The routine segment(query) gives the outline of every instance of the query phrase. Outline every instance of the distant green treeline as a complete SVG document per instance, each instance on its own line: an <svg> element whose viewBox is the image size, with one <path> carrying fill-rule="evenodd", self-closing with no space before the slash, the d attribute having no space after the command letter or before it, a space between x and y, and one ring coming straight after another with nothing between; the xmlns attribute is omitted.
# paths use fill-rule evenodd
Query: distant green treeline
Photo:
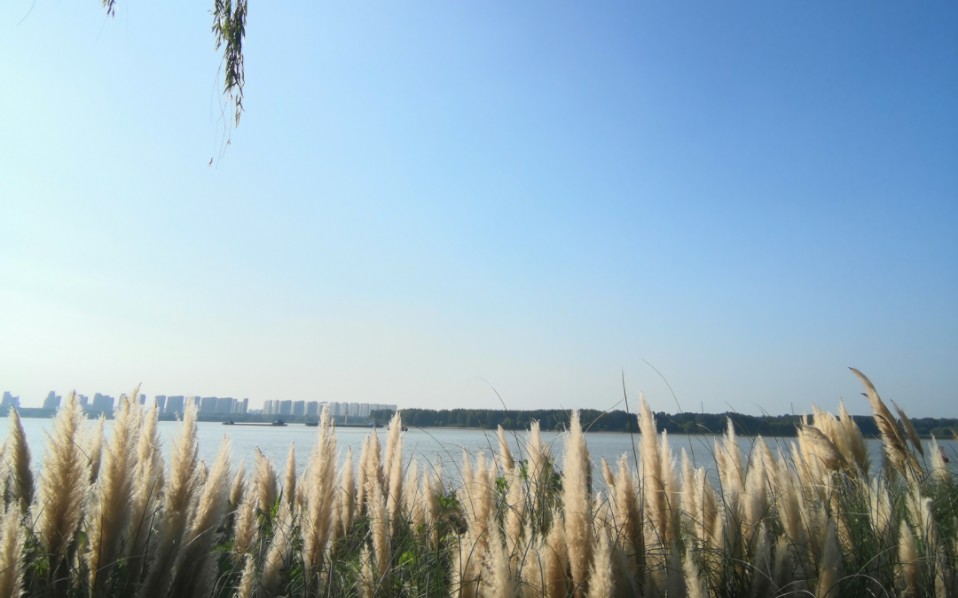
<svg viewBox="0 0 958 598"><path fill-rule="evenodd" d="M493 429L500 425L507 430L526 430L531 421L538 420L542 430L564 430L569 422L570 410L531 410L527 411L464 409L441 410L421 409L401 409L400 413L404 427L451 427ZM756 416L734 413L709 414L705 413L689 413L669 414L662 412L654 414L658 429L673 434L713 434L725 432L728 418L732 420L737 433L742 435L795 436L797 427L802 421L798 415ZM590 409L582 409L580 415L583 427L591 431L626 432L637 429L635 415L619 410L606 412ZM917 432L923 436L932 434L940 438L952 438L952 430L958 430L958 418L920 418L911 420ZM852 416L866 438L880 435L872 416ZM379 425L387 424L392 411L372 412L371 416Z"/></svg>

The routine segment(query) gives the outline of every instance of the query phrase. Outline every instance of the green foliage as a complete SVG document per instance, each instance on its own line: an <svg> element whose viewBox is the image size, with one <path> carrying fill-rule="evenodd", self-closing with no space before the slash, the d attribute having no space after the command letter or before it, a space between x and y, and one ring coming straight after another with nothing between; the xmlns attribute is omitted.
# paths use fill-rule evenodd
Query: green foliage
<svg viewBox="0 0 958 598"><path fill-rule="evenodd" d="M247 0L232 0L214 0L212 29L216 50L223 50L223 59L224 95L234 107L234 122L238 126L243 110L243 95L245 80L243 49L246 34ZM102 0L102 5L108 16L114 17L116 13L116 0Z"/></svg>
<svg viewBox="0 0 958 598"><path fill-rule="evenodd" d="M564 410L498 410L464 409L440 410L411 408L399 410L405 425L415 427L467 427L494 429L500 425L507 430L525 430L532 421L539 421L542 431L565 430L569 423L569 412ZM718 414L682 412L677 414L655 413L658 430L674 434L695 434L714 435L723 433L730 418L738 434L749 436L761 435L767 437L794 437L802 419L800 415L756 416L729 412ZM580 411L584 429L595 432L630 432L635 430L634 415L621 410L603 412L597 410L585 409ZM919 436L934 434L938 437L949 437L952 430L958 428L958 419L938 418L922 418L911 420ZM879 432L873 420L866 416L853 416L855 423L866 437L878 436ZM388 422L392 415L391 410L374 415L378 426Z"/></svg>
<svg viewBox="0 0 958 598"><path fill-rule="evenodd" d="M213 12L214 21L212 28L215 38L217 49L223 48L224 93L235 105L235 122L238 126L243 109L243 89L245 82L245 74L243 56L243 44L246 33L247 0L236 0L235 7L231 0L215 0Z"/></svg>

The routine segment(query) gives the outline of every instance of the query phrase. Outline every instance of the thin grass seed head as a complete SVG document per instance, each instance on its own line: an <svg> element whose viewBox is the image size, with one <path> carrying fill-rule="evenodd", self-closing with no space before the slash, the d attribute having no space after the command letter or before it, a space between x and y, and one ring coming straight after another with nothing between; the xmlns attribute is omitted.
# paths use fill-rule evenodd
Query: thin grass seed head
<svg viewBox="0 0 958 598"><path fill-rule="evenodd" d="M908 524L903 520L900 525L899 537L897 574L898 580L898 586L903 596L915 597L920 595L920 577L919 554L916 539Z"/></svg>
<svg viewBox="0 0 958 598"><path fill-rule="evenodd" d="M112 436L104 451L101 471L94 489L94 499L92 507L92 515L88 520L88 547L86 558L89 569L91 591L95 593L102 588L102 579L108 576L116 559L127 528L133 502L135 469L133 461L137 437L139 420L137 414L139 406L131 404L129 398L121 397L115 414Z"/></svg>
<svg viewBox="0 0 958 598"><path fill-rule="evenodd" d="M563 518L568 546L568 552L572 576L577 595L585 594L588 583L588 576L592 561L593 537L593 516L591 498L591 463L582 430L578 411L573 411L570 418L570 424L565 440L565 454L563 462L562 489Z"/></svg>
<svg viewBox="0 0 958 598"><path fill-rule="evenodd" d="M897 412L908 439L914 449L924 457L924 451L918 434L911 420L902 408L898 406L895 401L891 401Z"/></svg>
<svg viewBox="0 0 958 598"><path fill-rule="evenodd" d="M823 598L830 596L840 596L839 582L841 578L841 551L834 522L830 521L827 525L821 556L818 566L818 582L816 596Z"/></svg>
<svg viewBox="0 0 958 598"><path fill-rule="evenodd" d="M854 367L849 369L858 377L865 387L867 396L873 411L873 415L877 426L881 434L886 458L889 463L903 475L915 477L916 472L920 469L914 456L906 447L904 438L894 418L878 394L874 386L868 378Z"/></svg>
<svg viewBox="0 0 958 598"><path fill-rule="evenodd" d="M839 422L843 430L843 437L847 440L851 458L846 457L847 460L856 464L861 473L867 475L870 467L867 450L864 438L860 429L852 417L847 410L844 401L840 401L839 408Z"/></svg>
<svg viewBox="0 0 958 598"><path fill-rule="evenodd" d="M386 476L388 476L392 469L395 459L401 461L401 453L397 454L400 444L401 433L402 427L400 415L397 411L391 418L388 428L387 442L385 452L384 466L383 468Z"/></svg>
<svg viewBox="0 0 958 598"><path fill-rule="evenodd" d="M503 472L507 472L512 470L515 463L503 428L500 424L497 428L497 433L498 443L500 462Z"/></svg>
<svg viewBox="0 0 958 598"><path fill-rule="evenodd" d="M89 461L78 448L79 429L82 418L82 410L75 393L71 392L61 406L54 420L53 431L50 437L31 515L37 540L55 564L72 555L76 533L81 520L89 479Z"/></svg>
<svg viewBox="0 0 958 598"><path fill-rule="evenodd" d="M247 553L251 549L255 542L258 530L258 526L256 520L256 512L257 498L255 493L247 491L243 495L240 503L237 508L234 526L233 539L233 550L235 555L242 555Z"/></svg>
<svg viewBox="0 0 958 598"><path fill-rule="evenodd" d="M341 506L339 510L341 534L345 536L351 527L355 514L357 498L357 490L354 478L354 472L352 451L351 447L347 449L346 455L340 475L340 488Z"/></svg>
<svg viewBox="0 0 958 598"><path fill-rule="evenodd" d="M594 559L590 569L588 598L606 598L614 595L616 583L613 571L612 550L612 543L606 533L598 534Z"/></svg>
<svg viewBox="0 0 958 598"><path fill-rule="evenodd" d="M95 427L90 431L85 434L84 451L87 457L90 476L90 483L93 484L98 478L102 456L104 432L105 420L105 414L101 414Z"/></svg>
<svg viewBox="0 0 958 598"><path fill-rule="evenodd" d="M2 459L8 466L11 474L12 484L12 498L18 502L21 512L25 513L33 500L34 488L34 479L30 462L30 451L19 415L15 408L10 408L8 417L10 422L10 429Z"/></svg>
<svg viewBox="0 0 958 598"><path fill-rule="evenodd" d="M402 502L403 484L403 447L401 437L402 424L398 412L393 418L391 425L395 430L391 428L389 437L391 453L388 463L388 485L387 508L390 524L397 532L400 519L400 514Z"/></svg>
<svg viewBox="0 0 958 598"><path fill-rule="evenodd" d="M23 590L23 570L25 565L24 558L24 547L27 533L23 526L20 505L10 503L2 512L0 516L0 596L9 596L16 597L21 595Z"/></svg>
<svg viewBox="0 0 958 598"><path fill-rule="evenodd" d="M253 490L257 498L257 507L260 512L265 513L271 513L275 505L278 498L278 481L277 474L270 459L257 447L255 454L254 485Z"/></svg>
<svg viewBox="0 0 958 598"><path fill-rule="evenodd" d="M210 558L217 534L228 510L228 497L230 473L230 462L231 442L225 435L213 464L209 469L202 487L198 489L199 496L195 508L190 519L182 548L179 549L173 570L173 582L171 594L175 596L201 596L208 595L216 572L216 559Z"/></svg>
<svg viewBox="0 0 958 598"><path fill-rule="evenodd" d="M304 567L310 584L316 582L322 569L335 513L336 495L336 444L335 433L327 405L322 411L316 440L307 469L309 477L306 500L307 516L302 530Z"/></svg>
<svg viewBox="0 0 958 598"><path fill-rule="evenodd" d="M284 480L282 494L291 509L294 507L296 492L296 481L297 477L296 468L295 443L291 443L287 457L286 466L284 472Z"/></svg>

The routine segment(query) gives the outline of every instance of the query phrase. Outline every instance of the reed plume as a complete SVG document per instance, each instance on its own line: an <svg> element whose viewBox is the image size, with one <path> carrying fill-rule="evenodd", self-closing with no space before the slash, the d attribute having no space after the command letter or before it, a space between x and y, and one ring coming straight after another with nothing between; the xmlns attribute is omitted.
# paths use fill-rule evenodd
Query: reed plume
<svg viewBox="0 0 958 598"><path fill-rule="evenodd" d="M355 514L357 498L357 488L354 480L353 455L351 448L347 448L346 455L340 477L340 505L338 512L340 517L338 523L340 529L338 534L345 537L352 525Z"/></svg>
<svg viewBox="0 0 958 598"><path fill-rule="evenodd" d="M929 446L930 474L933 480L941 484L947 485L953 481L953 475L944 459L944 454L937 441L934 435L932 435Z"/></svg>
<svg viewBox="0 0 958 598"><path fill-rule="evenodd" d="M267 596L276 596L281 595L284 585L283 583L285 572L289 567L293 542L294 526L293 515L285 502L281 502L275 521L273 535L269 542L260 579L261 591Z"/></svg>
<svg viewBox="0 0 958 598"><path fill-rule="evenodd" d="M425 513L428 527L431 531L430 536L432 547L438 551L442 537L439 522L442 509L440 499L445 493L442 483L441 466L437 464L426 478L425 499L426 512Z"/></svg>
<svg viewBox="0 0 958 598"><path fill-rule="evenodd" d="M89 464L90 483L93 484L97 479L99 472L102 456L105 420L105 415L101 414L94 429L91 433L87 434L87 438L84 444L84 453L86 454Z"/></svg>
<svg viewBox="0 0 958 598"><path fill-rule="evenodd" d="M524 547L526 516L526 504L527 500L524 491L526 487L522 478L522 471L520 466L513 464L513 467L508 470L505 475L507 490L504 519L507 553L515 566Z"/></svg>
<svg viewBox="0 0 958 598"><path fill-rule="evenodd" d="M255 563L251 555L246 555L243 559L243 569L240 581L237 587L234 598L254 598L256 589L256 582L257 578L256 574Z"/></svg>
<svg viewBox="0 0 958 598"><path fill-rule="evenodd" d="M89 585L94 595L102 591L120 553L121 542L125 541L124 534L127 529L133 503L134 481L134 469L133 462L138 420L135 411L140 407L132 404L124 395L119 401L115 414L113 433L102 461L102 469L94 489L94 497L88 531L88 545L86 559L89 570ZM138 388L132 396L137 396Z"/></svg>
<svg viewBox="0 0 958 598"><path fill-rule="evenodd" d="M624 556L627 561L626 568L630 576L637 576L644 570L645 554L642 505L636 481L629 469L627 456L624 454L619 458L617 471L614 477L614 493L613 497L614 517L617 527L619 536L618 541L624 546Z"/></svg>
<svg viewBox="0 0 958 598"><path fill-rule="evenodd" d="M882 438L886 460L900 473L911 479L915 478L920 468L913 454L907 449L904 438L894 418L879 396L876 389L868 378L854 367L849 369L857 376L866 388L866 394L873 411L873 416Z"/></svg>
<svg viewBox="0 0 958 598"><path fill-rule="evenodd" d="M247 489L246 478L246 471L245 460L242 460L233 476L228 496L228 502L232 510L236 509L243 500Z"/></svg>
<svg viewBox="0 0 958 598"><path fill-rule="evenodd" d="M64 593L69 580L65 568L71 561L77 548L76 536L84 511L84 506L89 478L89 463L78 447L78 433L82 417L82 410L75 393L71 392L60 407L54 422L54 429L48 443L44 464L31 514L35 536L49 560L49 579L53 580L56 593Z"/></svg>
<svg viewBox="0 0 958 598"><path fill-rule="evenodd" d="M403 477L403 460L402 456L403 450L401 439L401 432L402 426L400 417L397 412L391 419L386 452L385 471L388 479L387 512L390 524L393 528L394 533L398 529L400 508L402 503Z"/></svg>
<svg viewBox="0 0 958 598"><path fill-rule="evenodd" d="M702 577L702 571L694 562L691 551L687 551L683 560L683 570L686 586L686 593L689 598L708 598L709 595L707 583Z"/></svg>
<svg viewBox="0 0 958 598"><path fill-rule="evenodd" d="M217 532L228 510L230 440L224 437L219 451L199 494L199 500L188 525L183 544L177 555L173 570L174 580L171 591L172 596L193 596L198 598L209 594L215 573L216 562L211 557L211 550L215 543Z"/></svg>
<svg viewBox="0 0 958 598"><path fill-rule="evenodd" d="M590 598L607 598L614 595L615 589L615 579L613 571L612 554L612 543L606 533L601 533L598 538L597 547L590 570L588 596Z"/></svg>
<svg viewBox="0 0 958 598"><path fill-rule="evenodd" d="M828 522L827 529L818 569L819 575L816 596L823 598L830 595L840 596L840 589L838 583L840 579L841 555L836 529L834 522Z"/></svg>
<svg viewBox="0 0 958 598"><path fill-rule="evenodd" d="M26 534L21 522L22 516L19 505L9 504L0 516L0 596L18 597L22 594L23 578L23 554ZM12 408L11 413L16 412Z"/></svg>
<svg viewBox="0 0 958 598"><path fill-rule="evenodd" d="M308 472L305 512L302 534L303 546L303 563L308 591L314 588L318 591L323 563L333 521L336 495L336 441L328 407L324 407L321 415L317 433L317 439L307 468Z"/></svg>
<svg viewBox="0 0 958 598"><path fill-rule="evenodd" d="M507 598L514 596L516 592L515 585L510 568L509 561L504 549L502 535L495 521L496 515L494 511L489 511L490 521L486 527L491 535L487 546L487 550L482 560L480 589L483 596Z"/></svg>
<svg viewBox="0 0 958 598"><path fill-rule="evenodd" d="M497 436L500 460L500 464L504 471L509 471L513 469L515 462L508 444L503 427L500 424L497 428Z"/></svg>
<svg viewBox="0 0 958 598"><path fill-rule="evenodd" d="M911 420L900 406L892 400L892 404L895 408L899 416L901 423L914 450L915 450L924 457L924 451L918 435Z"/></svg>
<svg viewBox="0 0 958 598"><path fill-rule="evenodd" d="M862 474L867 475L869 470L869 463L864 438L861 431L847 410L844 401L840 401L839 406L839 424L842 429L841 437L844 441L843 446L847 446L846 460L851 463L855 463Z"/></svg>
<svg viewBox="0 0 958 598"><path fill-rule="evenodd" d="M422 492L422 486L418 468L418 462L412 459L404 476L404 487L402 491L402 509L404 516L412 530L417 533L425 527L425 517Z"/></svg>
<svg viewBox="0 0 958 598"><path fill-rule="evenodd" d="M569 581L566 574L569 565L568 544L558 514L553 514L552 518L553 524L539 549L538 553L543 560L541 567L543 574L543 583L542 588L545 595L551 598L569 596Z"/></svg>
<svg viewBox="0 0 958 598"><path fill-rule="evenodd" d="M568 552L572 576L577 596L585 595L588 583L588 574L592 561L593 537L591 499L591 467L589 455L581 427L578 411L573 411L565 441L565 454L563 462L562 487L562 502L564 510L565 537L568 543Z"/></svg>
<svg viewBox="0 0 958 598"><path fill-rule="evenodd" d="M372 485L378 485L382 491L384 479L382 463L381 446L374 428L367 437L360 455L360 477L357 489L357 504L360 510L360 515L365 514L370 496Z"/></svg>
<svg viewBox="0 0 958 598"><path fill-rule="evenodd" d="M271 461L257 447L255 457L255 467L253 477L254 493L257 497L257 507L260 512L268 515L272 513L278 499L279 494L277 474Z"/></svg>
<svg viewBox="0 0 958 598"><path fill-rule="evenodd" d="M157 430L159 407L154 403L144 412L137 408L132 411L137 414L139 431L137 435L135 460L133 467L133 484L127 536L127 581L122 593L131 596L134 584L140 580L146 557L155 538L152 534L154 521L157 513L164 481L163 462Z"/></svg>
<svg viewBox="0 0 958 598"><path fill-rule="evenodd" d="M237 508L235 518L233 536L233 550L235 555L242 555L248 552L252 549L257 535L256 508L257 501L255 492L246 492L240 502Z"/></svg>
<svg viewBox="0 0 958 598"><path fill-rule="evenodd" d="M641 467L641 485L643 492L643 502L652 533L660 535L665 528L665 498L658 452L658 437L653 414L644 396L640 394L640 408L638 416L641 439L640 455L642 460Z"/></svg>
<svg viewBox="0 0 958 598"><path fill-rule="evenodd" d="M289 506L292 509L294 505L296 493L296 470L295 443L291 443L287 458L284 474L283 495Z"/></svg>
<svg viewBox="0 0 958 598"><path fill-rule="evenodd" d="M140 587L140 596L147 598L165 596L172 582L170 572L182 543L194 497L203 477L199 465L197 455L197 432L196 427L197 407L195 401L188 401L184 409L182 428L174 447L169 467L168 480L162 500L162 512L158 521L158 535L146 579Z"/></svg>
<svg viewBox="0 0 958 598"><path fill-rule="evenodd" d="M899 588L903 598L912 598L920 595L920 575L918 547L914 535L906 522L902 521L900 525L898 555L899 563L897 572Z"/></svg>
<svg viewBox="0 0 958 598"><path fill-rule="evenodd" d="M541 438L540 425L538 421L532 421L526 439L527 475L531 497L529 513L531 523L536 534L543 534L547 532L551 514L551 505L548 501L549 493L549 487L552 482L553 470L549 448L544 444Z"/></svg>
<svg viewBox="0 0 958 598"><path fill-rule="evenodd" d="M386 575L391 559L391 539L390 530L382 488L379 484L373 483L369 491L369 500L368 513L377 582L375 586L379 586Z"/></svg>
<svg viewBox="0 0 958 598"><path fill-rule="evenodd" d="M30 452L19 415L15 408L9 408L10 429L3 457L11 473L12 482L11 487L11 499L16 501L21 512L26 513L33 499L34 487L34 480L30 465Z"/></svg>

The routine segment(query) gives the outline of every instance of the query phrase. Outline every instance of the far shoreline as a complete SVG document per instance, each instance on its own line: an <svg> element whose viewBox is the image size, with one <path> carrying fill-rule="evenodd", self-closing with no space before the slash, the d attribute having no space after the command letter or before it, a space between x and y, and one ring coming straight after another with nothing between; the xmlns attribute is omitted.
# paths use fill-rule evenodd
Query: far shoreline
<svg viewBox="0 0 958 598"><path fill-rule="evenodd" d="M538 421L543 432L563 431L567 427L571 410L494 410L460 409L447 410L399 409L403 424L407 429L436 430L470 430L495 432L501 425L506 432L519 432L527 430L531 422ZM800 415L755 416L731 412L717 414L703 413L654 413L658 431L670 434L712 436L723 434L731 421L737 435L745 437L795 437L805 419ZM579 412L586 432L604 432L622 434L639 433L635 414L619 410L606 412L584 409ZM312 415L270 415L259 413L233 414L200 414L196 421L211 423L268 424L280 420L287 426L315 426L319 418ZM958 418L909 418L918 436L923 438L958 439ZM339 428L375 429L386 427L393 411L373 411L369 418L333 417L333 424ZM881 437L872 415L853 415L853 419L866 437ZM17 413L24 418L52 419L56 410L37 408L20 408ZM87 409L85 416L89 419L112 419L112 413ZM181 416L177 413L161 413L159 421L178 421ZM0 417L8 414L9 408L0 410ZM813 424L814 418L808 415L809 422Z"/></svg>

